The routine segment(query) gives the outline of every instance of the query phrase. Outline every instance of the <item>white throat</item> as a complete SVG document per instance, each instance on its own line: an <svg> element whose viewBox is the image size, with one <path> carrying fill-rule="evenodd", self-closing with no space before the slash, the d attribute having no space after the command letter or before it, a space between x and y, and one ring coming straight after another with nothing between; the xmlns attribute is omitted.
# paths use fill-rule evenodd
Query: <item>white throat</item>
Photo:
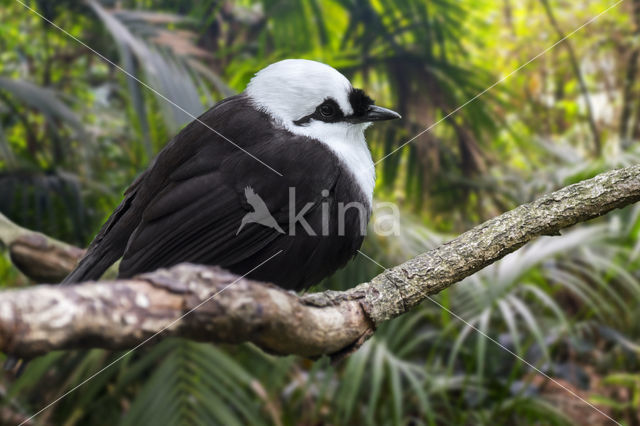
<svg viewBox="0 0 640 426"><path fill-rule="evenodd" d="M286 129L295 134L310 137L320 142L332 151L346 169L352 175L371 207L375 182L375 169L370 152L365 139L364 129L369 125L365 124L333 123L327 123L312 121L307 126L285 125Z"/></svg>
<svg viewBox="0 0 640 426"><path fill-rule="evenodd" d="M353 89L349 80L336 70L325 64L313 61L289 59L275 63L258 72L248 85L245 92L254 107L268 114L272 119L274 124L295 134L315 139L330 149L353 177L371 206L375 179L375 168L364 135L364 131L368 124L356 124L343 121L337 122L326 122L313 119L303 124L297 124L293 122L313 113L318 105L329 99L334 100L345 117L354 112L348 96Z"/></svg>

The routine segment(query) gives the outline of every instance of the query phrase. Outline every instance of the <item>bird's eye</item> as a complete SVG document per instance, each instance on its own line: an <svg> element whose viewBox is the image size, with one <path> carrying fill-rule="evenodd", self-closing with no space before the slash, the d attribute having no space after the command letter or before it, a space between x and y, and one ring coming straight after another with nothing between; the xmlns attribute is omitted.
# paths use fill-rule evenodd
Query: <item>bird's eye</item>
<svg viewBox="0 0 640 426"><path fill-rule="evenodd" d="M335 108L333 105L325 103L320 106L320 113L323 117L328 118L333 117L335 114Z"/></svg>

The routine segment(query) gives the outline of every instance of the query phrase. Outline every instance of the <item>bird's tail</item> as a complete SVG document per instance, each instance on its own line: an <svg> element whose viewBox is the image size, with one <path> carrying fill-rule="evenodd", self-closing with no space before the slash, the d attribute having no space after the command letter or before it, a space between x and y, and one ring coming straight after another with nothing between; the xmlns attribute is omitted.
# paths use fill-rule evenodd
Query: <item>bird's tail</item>
<svg viewBox="0 0 640 426"><path fill-rule="evenodd" d="M60 284L65 285L92 280L98 280L106 270L122 256L125 250L127 242L137 223L136 218L131 216L129 208L136 192L130 192L103 226L88 248L86 253L75 268ZM29 361L9 354L3 365L4 370L18 376L23 372Z"/></svg>
<svg viewBox="0 0 640 426"><path fill-rule="evenodd" d="M244 217L239 227L237 230L235 235L237 236L244 227L245 226L247 221L246 221Z"/></svg>

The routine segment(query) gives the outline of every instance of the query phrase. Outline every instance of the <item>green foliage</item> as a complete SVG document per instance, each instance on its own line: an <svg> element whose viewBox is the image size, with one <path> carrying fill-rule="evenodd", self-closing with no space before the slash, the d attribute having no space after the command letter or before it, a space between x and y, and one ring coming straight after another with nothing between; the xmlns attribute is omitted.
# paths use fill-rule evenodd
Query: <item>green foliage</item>
<svg viewBox="0 0 640 426"><path fill-rule="evenodd" d="M601 157L594 157L580 87L561 44L511 76L516 69L557 41L540 4L526 0L490 1L423 0L185 1L181 2L132 0L35 2L28 4L118 66L110 64L13 1L0 4L0 210L23 226L84 246L119 201L123 190L180 127L218 100L244 88L255 71L276 60L295 56L328 62L383 104L402 112L404 121L368 130L368 141L378 165L377 198L398 203L402 211L398 235L381 236L371 231L362 250L383 265L394 265L438 245L477 223L553 189L639 160L640 83L632 81L624 93L631 52L638 48L637 27L627 1L571 37L592 97L604 146ZM42 424L569 424L585 420L554 404L540 375L505 348L551 376L590 394L588 399L622 422L638 425L640 356L639 207L632 207L552 237L543 237L428 301L409 314L383 325L359 351L337 364L266 355L252 346L220 347L174 339L161 340L126 355L100 350L53 353L33 361L23 376L9 384L4 405L31 414L82 385L37 417ZM568 33L610 5L596 0L575 4L550 1L561 27ZM381 268L361 256L318 288L344 289L375 276ZM26 284L5 256L0 261L2 286ZM624 142L616 134L625 101L632 112ZM500 84L471 102L467 102L502 79Z"/></svg>

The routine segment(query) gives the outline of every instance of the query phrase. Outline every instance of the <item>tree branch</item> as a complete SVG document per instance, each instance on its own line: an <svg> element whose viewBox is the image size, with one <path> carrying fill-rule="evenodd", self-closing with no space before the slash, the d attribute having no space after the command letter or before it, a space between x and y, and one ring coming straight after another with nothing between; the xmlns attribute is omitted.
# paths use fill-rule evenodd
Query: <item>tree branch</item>
<svg viewBox="0 0 640 426"><path fill-rule="evenodd" d="M162 336L180 336L199 341L235 343L252 342L267 351L278 354L296 354L311 358L323 355L338 357L358 348L382 322L401 315L433 295L503 257L540 235L557 235L562 229L640 200L640 166L632 166L599 175L591 179L567 187L487 221L443 245L382 273L369 282L343 292L327 291L300 297L272 285L241 279L218 268L185 264L126 280L104 281L63 287L43 285L23 289L4 291L0 300L0 350L24 357L32 357L52 350L93 347L119 349L135 347L162 330ZM193 309L191 313L173 322Z"/></svg>
<svg viewBox="0 0 640 426"><path fill-rule="evenodd" d="M4 245L8 248L11 259L15 266L28 277L37 282L59 282L73 269L84 253L84 250L51 238L39 233L23 228L12 222L0 212L0 246Z"/></svg>

